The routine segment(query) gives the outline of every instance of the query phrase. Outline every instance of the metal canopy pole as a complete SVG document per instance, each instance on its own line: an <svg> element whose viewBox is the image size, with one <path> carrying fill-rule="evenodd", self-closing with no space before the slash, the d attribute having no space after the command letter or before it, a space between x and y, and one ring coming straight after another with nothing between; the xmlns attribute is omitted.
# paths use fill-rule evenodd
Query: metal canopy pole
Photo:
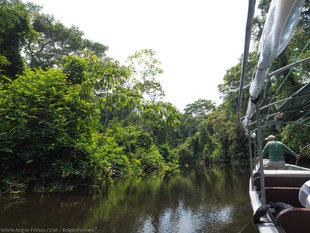
<svg viewBox="0 0 310 233"><path fill-rule="evenodd" d="M240 86L238 102L238 118L240 121L240 114L242 102L242 98L243 88L246 72L248 60L250 43L251 39L251 35L252 29L253 19L255 10L256 0L249 0L248 7L248 12L246 24L245 41L243 55L242 65L240 82Z"/></svg>
<svg viewBox="0 0 310 233"><path fill-rule="evenodd" d="M248 135L249 141L248 139L249 143L248 141L249 145L249 153L250 161L251 181L252 185L250 186L253 187L253 169L254 171L253 162L252 149L251 134L248 126Z"/></svg>
<svg viewBox="0 0 310 233"><path fill-rule="evenodd" d="M256 158L256 157L257 151L256 153L257 146L254 140L254 150L253 157ZM256 163L254 159L255 166L257 165L257 161Z"/></svg>
<svg viewBox="0 0 310 233"><path fill-rule="evenodd" d="M261 194L261 201L264 206L266 203L265 187L264 176L263 162L262 149L262 140L261 125L260 112L258 104L258 101L255 105L256 107L256 112L257 130L258 149L259 160L260 162L260 176Z"/></svg>

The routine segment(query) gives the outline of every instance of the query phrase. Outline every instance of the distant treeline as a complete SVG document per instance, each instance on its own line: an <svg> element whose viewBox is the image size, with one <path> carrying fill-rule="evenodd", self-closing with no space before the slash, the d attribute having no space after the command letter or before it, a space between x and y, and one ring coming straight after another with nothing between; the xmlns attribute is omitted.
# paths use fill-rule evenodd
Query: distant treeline
<svg viewBox="0 0 310 233"><path fill-rule="evenodd" d="M30 3L25 4L18 0L0 0L0 186L2 192L21 190L44 192L70 191L82 186L93 184L100 185L104 182L122 178L140 177L150 172L157 172L163 174L167 172L177 172L179 167L184 165L189 166L213 162L230 162L247 158L247 140L237 117L235 103L238 93L241 62L227 71L219 90L224 103L216 107L212 101L200 99L187 106L182 113L170 103L162 101L164 94L160 82L156 79L163 71L154 51L150 49L141 50L129 56L125 66L106 55L107 46L84 38L83 33L75 26L68 28L51 16L41 13L41 7ZM299 56L305 43L309 38L309 3L307 3L295 36L288 47L273 65L272 69L288 64ZM309 142L309 129L301 126L269 124L264 133L272 132L277 135L296 151ZM309 79L309 64L304 64L289 74L288 88L278 94L278 97L292 93L297 86ZM256 44L260 34L266 10L266 0L260 4L261 14L255 19L254 36ZM256 55L253 51L250 57L248 73L249 81L256 64ZM268 82L266 92L275 90L281 83L275 79ZM308 56L310 51L306 49L301 56ZM207 67L205 77L211 79L208 75Z"/></svg>

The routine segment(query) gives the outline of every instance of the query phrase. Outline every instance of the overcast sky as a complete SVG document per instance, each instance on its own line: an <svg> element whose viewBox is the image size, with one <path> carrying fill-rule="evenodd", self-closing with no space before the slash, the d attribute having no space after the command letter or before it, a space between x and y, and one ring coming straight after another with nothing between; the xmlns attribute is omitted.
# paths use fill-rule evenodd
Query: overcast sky
<svg viewBox="0 0 310 233"><path fill-rule="evenodd" d="M148 48L156 50L157 58L161 61L164 72L159 78L166 95L165 100L170 102L182 111L187 104L192 103L200 98L211 100L219 104L221 103L217 86L222 83L226 70L237 64L243 50L245 26L247 14L248 0L242 0L155 0L32 0L31 2L44 6L42 12L54 15L55 19L60 21L66 26L76 25L85 33L84 37L88 39L102 43L110 48L107 55L123 63L127 57L142 49Z"/></svg>

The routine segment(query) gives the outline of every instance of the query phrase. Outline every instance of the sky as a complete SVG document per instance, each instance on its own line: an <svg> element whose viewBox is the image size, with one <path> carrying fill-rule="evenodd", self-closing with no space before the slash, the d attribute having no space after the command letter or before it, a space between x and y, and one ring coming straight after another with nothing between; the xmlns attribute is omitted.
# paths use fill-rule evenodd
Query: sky
<svg viewBox="0 0 310 233"><path fill-rule="evenodd" d="M163 74L159 78L166 95L164 100L170 102L181 111L189 104L201 99L213 100L218 106L221 102L217 86L222 83L226 70L237 64L243 51L245 28L247 14L248 0L242 0L233 1L229 0L104 0L34 0L30 1L44 7L41 12L53 15L55 19L60 21L67 27L74 25L84 32L84 38L101 43L109 47L107 55L119 61L123 64L127 57L142 49L153 49L156 53L156 57L162 64Z"/></svg>

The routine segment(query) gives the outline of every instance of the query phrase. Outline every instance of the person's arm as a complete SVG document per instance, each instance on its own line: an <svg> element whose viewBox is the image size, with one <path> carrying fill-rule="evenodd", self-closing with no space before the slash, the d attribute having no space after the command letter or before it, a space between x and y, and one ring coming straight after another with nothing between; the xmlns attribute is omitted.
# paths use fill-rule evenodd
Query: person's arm
<svg viewBox="0 0 310 233"><path fill-rule="evenodd" d="M298 157L296 153L284 144L282 143L284 151L285 151L292 155L296 158Z"/></svg>

